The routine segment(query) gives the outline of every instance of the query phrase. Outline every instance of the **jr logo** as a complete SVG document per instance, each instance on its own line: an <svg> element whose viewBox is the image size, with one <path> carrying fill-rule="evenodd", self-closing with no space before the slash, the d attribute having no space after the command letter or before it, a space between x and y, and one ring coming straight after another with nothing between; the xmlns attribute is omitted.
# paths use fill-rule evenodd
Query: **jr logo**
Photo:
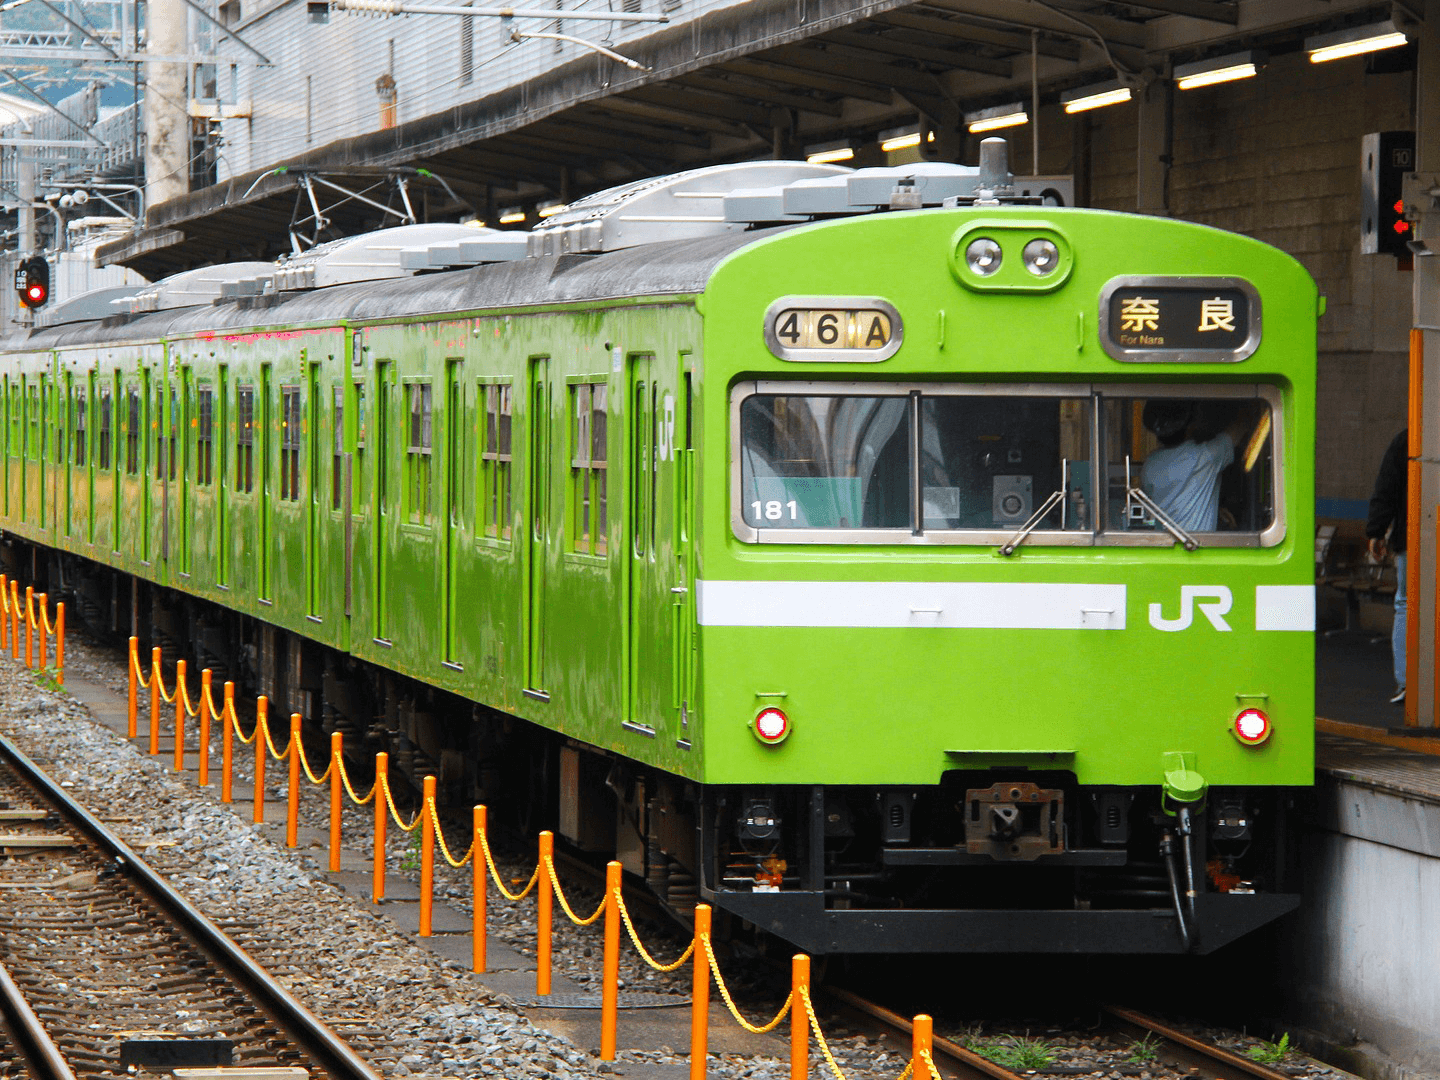
<svg viewBox="0 0 1440 1080"><path fill-rule="evenodd" d="M1163 616L1163 607L1161 603L1150 603L1149 608L1149 622L1152 627L1167 632L1181 631L1190 628L1197 607L1216 630L1228 632L1232 629L1223 617L1231 610L1233 600L1230 588L1223 586L1187 586L1181 586L1180 611L1178 618L1168 619Z"/></svg>

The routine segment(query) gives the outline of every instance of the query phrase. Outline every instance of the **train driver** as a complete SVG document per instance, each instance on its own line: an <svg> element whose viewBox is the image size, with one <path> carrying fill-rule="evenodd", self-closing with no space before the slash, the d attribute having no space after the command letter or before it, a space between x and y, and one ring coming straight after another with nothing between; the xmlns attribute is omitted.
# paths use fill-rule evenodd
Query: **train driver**
<svg viewBox="0 0 1440 1080"><path fill-rule="evenodd" d="M1160 448L1147 455L1141 474L1141 488L1187 533L1217 530L1222 472L1235 460L1236 448L1258 420L1254 409L1239 408L1228 424L1220 430L1212 413L1216 403L1171 399L1150 399L1142 410L1142 423L1160 441Z"/></svg>

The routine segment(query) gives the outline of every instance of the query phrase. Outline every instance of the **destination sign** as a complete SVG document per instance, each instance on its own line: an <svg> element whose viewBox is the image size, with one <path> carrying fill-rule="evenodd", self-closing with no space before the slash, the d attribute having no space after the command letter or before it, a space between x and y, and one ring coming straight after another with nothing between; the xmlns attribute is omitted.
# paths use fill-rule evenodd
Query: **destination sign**
<svg viewBox="0 0 1440 1080"><path fill-rule="evenodd" d="M1133 362L1236 362L1252 354L1260 340L1260 305L1258 295L1250 284L1234 278L1215 279L1154 278L1113 280L1102 295L1101 336L1106 352L1114 359Z"/></svg>
<svg viewBox="0 0 1440 1080"><path fill-rule="evenodd" d="M781 360L812 362L879 362L894 354L902 340L902 325L899 314L889 303L872 298L788 297L774 303L766 314L765 337L769 349Z"/></svg>

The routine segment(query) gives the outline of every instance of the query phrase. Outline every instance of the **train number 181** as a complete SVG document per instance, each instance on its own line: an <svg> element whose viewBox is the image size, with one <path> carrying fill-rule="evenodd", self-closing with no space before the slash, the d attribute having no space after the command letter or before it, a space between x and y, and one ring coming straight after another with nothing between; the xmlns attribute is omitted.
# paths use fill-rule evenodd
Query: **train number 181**
<svg viewBox="0 0 1440 1080"><path fill-rule="evenodd" d="M788 514L788 521L796 521L798 514L798 509L796 500L784 502L777 500L760 501L756 500L750 503L753 513L753 518L757 521L762 520L777 521L786 519Z"/></svg>

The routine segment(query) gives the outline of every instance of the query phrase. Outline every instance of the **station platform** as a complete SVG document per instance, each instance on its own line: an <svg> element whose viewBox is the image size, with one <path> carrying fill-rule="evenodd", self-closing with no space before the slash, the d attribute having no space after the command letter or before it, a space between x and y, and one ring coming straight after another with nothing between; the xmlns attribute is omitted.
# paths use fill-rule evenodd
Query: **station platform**
<svg viewBox="0 0 1440 1080"><path fill-rule="evenodd" d="M1434 1035L1435 1016L1440 1015L1440 912L1440 735L1404 726L1404 707L1388 703L1393 683L1388 635L1349 632L1317 639L1317 788L1312 824L1301 839L1304 902L1290 930L1285 990L1287 1018L1304 1031L1310 1050L1371 1080L1420 1080L1440 1076L1440 1042Z"/></svg>

